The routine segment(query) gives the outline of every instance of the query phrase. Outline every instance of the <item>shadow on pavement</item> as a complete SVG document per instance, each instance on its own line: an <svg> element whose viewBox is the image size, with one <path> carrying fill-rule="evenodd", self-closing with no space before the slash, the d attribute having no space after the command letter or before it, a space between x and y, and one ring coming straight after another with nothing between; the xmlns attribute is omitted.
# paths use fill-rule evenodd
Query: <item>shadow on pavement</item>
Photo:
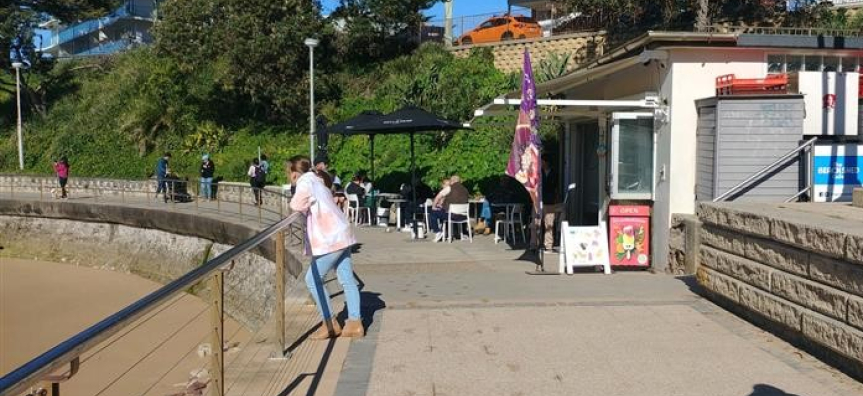
<svg viewBox="0 0 863 396"><path fill-rule="evenodd" d="M325 369L328 363L336 342L336 339L329 339L327 342L327 346L321 359L314 373L304 373L296 377L283 391L278 394L280 396L285 396L289 395L307 378L311 377L312 381L306 394L307 396L311 396L316 394L318 388Z"/></svg>
<svg viewBox="0 0 863 396"><path fill-rule="evenodd" d="M764 384L758 384L753 386L753 392L745 396L801 396L796 394L789 394L782 390L772 386Z"/></svg>

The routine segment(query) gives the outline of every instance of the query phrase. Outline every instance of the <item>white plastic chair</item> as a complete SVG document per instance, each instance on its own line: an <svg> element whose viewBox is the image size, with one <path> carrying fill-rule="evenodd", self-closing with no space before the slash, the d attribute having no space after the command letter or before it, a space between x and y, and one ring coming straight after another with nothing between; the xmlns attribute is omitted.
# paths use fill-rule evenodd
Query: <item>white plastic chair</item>
<svg viewBox="0 0 863 396"><path fill-rule="evenodd" d="M469 204L450 204L448 216L448 236L449 242L453 242L453 224L467 224L469 239L472 244L472 229L470 226L470 208ZM459 215L464 217L463 219L457 220L452 217L455 215Z"/></svg>
<svg viewBox="0 0 863 396"><path fill-rule="evenodd" d="M361 214L362 214L364 210L367 216L366 218L370 220L371 218L371 209L367 207L362 207L359 200L358 196L355 194L347 194L348 206L347 204L346 213L347 217L356 225L360 224L362 218Z"/></svg>
<svg viewBox="0 0 863 396"><path fill-rule="evenodd" d="M516 225L518 225L521 231L522 239L526 243L526 238L524 228L524 224L522 219L523 209L523 205L514 205L510 211L508 207L505 220L497 220L495 223L495 244L498 244L501 240L505 240L508 232L511 234L513 243L516 241L515 234ZM501 224L503 227L503 236L499 236Z"/></svg>
<svg viewBox="0 0 863 396"><path fill-rule="evenodd" d="M432 206L433 206L433 202L431 199L427 199L423 204L425 224L424 225L426 229L427 234L431 233L430 226L430 222L429 211Z"/></svg>

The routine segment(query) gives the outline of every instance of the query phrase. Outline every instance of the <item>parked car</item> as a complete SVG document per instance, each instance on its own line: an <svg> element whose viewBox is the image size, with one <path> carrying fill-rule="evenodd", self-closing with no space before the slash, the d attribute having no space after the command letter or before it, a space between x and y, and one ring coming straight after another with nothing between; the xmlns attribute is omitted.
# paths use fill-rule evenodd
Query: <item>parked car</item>
<svg viewBox="0 0 863 396"><path fill-rule="evenodd" d="M542 30L539 24L530 18L519 15L514 16L508 15L491 17L458 39L458 44L465 45L503 41L515 39L535 38L542 36Z"/></svg>

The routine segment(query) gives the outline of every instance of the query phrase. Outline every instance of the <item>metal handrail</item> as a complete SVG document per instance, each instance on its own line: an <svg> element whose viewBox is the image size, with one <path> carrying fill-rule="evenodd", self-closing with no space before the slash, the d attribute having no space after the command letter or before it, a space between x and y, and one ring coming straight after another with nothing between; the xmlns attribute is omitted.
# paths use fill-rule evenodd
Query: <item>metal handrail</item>
<svg viewBox="0 0 863 396"><path fill-rule="evenodd" d="M712 202L724 202L727 198L736 193L741 189L750 185L754 181L759 180L761 177L770 172L780 165L786 162L802 151L806 150L815 144L818 139L816 138L811 138L811 139L784 155L774 162L758 171L748 178L714 199ZM800 192L795 198L800 196L803 192ZM811 187L807 186L806 191Z"/></svg>
<svg viewBox="0 0 863 396"><path fill-rule="evenodd" d="M260 222L263 212L274 214L281 216L285 213L284 202L290 201L290 196L281 192L238 184L218 183L213 182L213 189L220 185L227 190L215 195L218 209L221 213L221 203L234 203L239 205L239 213L242 218L244 206L252 206L252 201L244 201L243 196L248 192L260 191L261 194L275 200L275 204L268 203L267 199L263 200L265 204L256 206ZM67 186L67 191L72 192L77 190L84 191L92 191L96 200L107 192L119 193L121 201L126 202L126 194L137 194L146 195L148 200L152 197L156 197L155 190L135 188L131 186L127 187L125 183L157 186L155 179L135 180L106 179L82 177L75 177ZM0 192L7 190L14 196L16 187L21 187L25 190L38 190L40 201L44 200L46 192L52 188L57 188L56 178L47 176L37 176L6 174L0 174L0 178L5 177L18 177L40 181L38 185L23 186L13 180L8 183L0 182ZM181 184L194 188L188 189L190 198L194 198L196 209L201 197L200 182L195 180L169 179L165 181L172 189ZM236 189L240 191L238 200L231 200L229 189ZM106 183L111 185L100 185L100 183Z"/></svg>
<svg viewBox="0 0 863 396"><path fill-rule="evenodd" d="M236 257L251 250L285 229L301 217L301 213L296 212L274 224L251 238L237 245L177 279L133 303L125 308L61 343L16 369L0 379L0 396L17 396L49 374L68 364L88 350L96 346L171 298L230 264Z"/></svg>

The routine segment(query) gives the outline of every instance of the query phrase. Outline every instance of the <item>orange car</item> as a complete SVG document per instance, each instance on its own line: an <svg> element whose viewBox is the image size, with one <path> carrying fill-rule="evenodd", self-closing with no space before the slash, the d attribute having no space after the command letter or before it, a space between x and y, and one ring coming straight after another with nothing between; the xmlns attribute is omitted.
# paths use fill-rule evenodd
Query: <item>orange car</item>
<svg viewBox="0 0 863 396"><path fill-rule="evenodd" d="M536 38L542 36L542 30L539 24L531 19L520 15L513 16L507 15L493 17L485 21L475 28L462 36L458 40L458 44L465 45L503 41L514 39Z"/></svg>

